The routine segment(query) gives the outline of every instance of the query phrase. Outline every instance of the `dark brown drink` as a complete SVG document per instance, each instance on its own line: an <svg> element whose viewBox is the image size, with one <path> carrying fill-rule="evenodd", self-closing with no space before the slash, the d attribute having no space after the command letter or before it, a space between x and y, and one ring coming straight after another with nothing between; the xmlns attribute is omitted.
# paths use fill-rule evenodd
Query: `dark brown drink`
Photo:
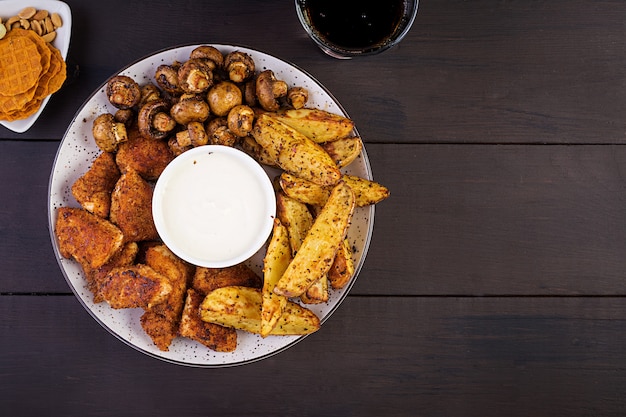
<svg viewBox="0 0 626 417"><path fill-rule="evenodd" d="M382 44L393 35L400 23L405 10L405 0L307 0L303 0L301 4L314 31L327 42L346 50L365 49Z"/></svg>

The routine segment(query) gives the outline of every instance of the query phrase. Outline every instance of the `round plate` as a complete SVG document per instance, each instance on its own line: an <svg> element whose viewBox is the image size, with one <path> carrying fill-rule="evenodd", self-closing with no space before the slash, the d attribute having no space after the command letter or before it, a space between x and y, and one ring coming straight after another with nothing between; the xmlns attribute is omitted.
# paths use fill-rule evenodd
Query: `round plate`
<svg viewBox="0 0 626 417"><path fill-rule="evenodd" d="M77 113L66 132L58 150L52 169L49 186L48 216L52 244L60 267L70 287L87 311L105 328L118 338L134 348L150 356L174 363L202 367L222 367L248 363L268 357L292 346L305 336L269 336L265 338L238 330L238 346L234 352L227 353L215 352L200 344L185 338L175 338L168 351L160 351L142 329L139 319L144 310L138 309L111 309L107 303L94 304L81 268L75 261L63 258L60 254L54 230L56 219L56 209L63 206L80 207L71 194L71 186L90 166L93 161L100 153L92 137L91 131L93 120L101 113L114 111L104 92L106 81L87 100ZM235 45L213 45L225 54L234 50L246 51L255 61L257 70L272 69L278 78L285 81L291 86L297 85L308 88L310 96L307 107L314 107L349 117L336 99L317 81L310 75L293 65L263 52ZM356 208L348 234L348 238L354 250L355 273L350 283L342 290L331 290L329 302L319 305L306 305L321 318L322 325L318 332L324 332L323 324L344 299L355 280L364 262L372 233L374 216L374 206ZM130 76L140 84L151 83L157 66L177 61L184 62L196 45L188 45L161 51L140 60L123 69L118 73ZM346 173L372 179L368 158L364 149L359 157L342 171ZM246 262L262 277L262 260L265 252L265 247ZM267 169L272 178L277 172Z"/></svg>

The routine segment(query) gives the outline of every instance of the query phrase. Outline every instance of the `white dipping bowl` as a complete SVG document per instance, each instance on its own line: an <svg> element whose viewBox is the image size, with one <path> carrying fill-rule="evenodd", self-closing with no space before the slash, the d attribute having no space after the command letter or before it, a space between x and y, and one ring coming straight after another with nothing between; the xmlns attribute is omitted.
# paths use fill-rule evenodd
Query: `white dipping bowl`
<svg viewBox="0 0 626 417"><path fill-rule="evenodd" d="M197 266L219 268L235 265L251 257L263 247L272 230L276 209L275 195L272 183L264 169L253 159L245 153L234 148L218 145L205 145L188 150L174 159L161 174L155 186L152 204L153 216L156 228L165 245L179 257Z"/></svg>

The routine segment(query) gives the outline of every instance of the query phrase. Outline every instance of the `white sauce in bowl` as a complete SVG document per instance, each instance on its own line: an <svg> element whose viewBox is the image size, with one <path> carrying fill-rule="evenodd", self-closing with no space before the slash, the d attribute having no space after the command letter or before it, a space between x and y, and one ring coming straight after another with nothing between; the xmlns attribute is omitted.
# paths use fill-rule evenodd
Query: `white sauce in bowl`
<svg viewBox="0 0 626 417"><path fill-rule="evenodd" d="M215 145L206 145L189 150L174 159L162 173L155 187L153 199L153 217L160 236L164 242L176 255L198 266L213 267L225 267L239 263L251 257L263 246L271 231L276 208L275 197L271 181L261 166L245 153L230 147Z"/></svg>

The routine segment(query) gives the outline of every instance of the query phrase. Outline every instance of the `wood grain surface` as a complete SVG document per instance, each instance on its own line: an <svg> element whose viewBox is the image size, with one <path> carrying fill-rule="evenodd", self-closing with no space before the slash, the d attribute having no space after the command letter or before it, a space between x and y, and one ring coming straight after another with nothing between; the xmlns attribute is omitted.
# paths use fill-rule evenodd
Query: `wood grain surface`
<svg viewBox="0 0 626 417"><path fill-rule="evenodd" d="M291 1L126 1L90 2L66 0L74 15L66 85L53 96L38 122L27 132L19 135L0 126L0 415L5 416L499 416L626 416L626 146L626 1L422 0L414 26L400 45L382 55L345 61L332 60L316 48L303 31ZM373 237L363 269L346 300L320 330L282 353L249 365L220 369L200 369L165 363L134 350L103 329L81 306L63 277L51 246L47 211L48 181L60 141L81 104L123 67L160 49L191 43L237 44L258 49L298 65L327 87L354 120L364 141L375 179L390 188L391 197L377 206Z"/></svg>

